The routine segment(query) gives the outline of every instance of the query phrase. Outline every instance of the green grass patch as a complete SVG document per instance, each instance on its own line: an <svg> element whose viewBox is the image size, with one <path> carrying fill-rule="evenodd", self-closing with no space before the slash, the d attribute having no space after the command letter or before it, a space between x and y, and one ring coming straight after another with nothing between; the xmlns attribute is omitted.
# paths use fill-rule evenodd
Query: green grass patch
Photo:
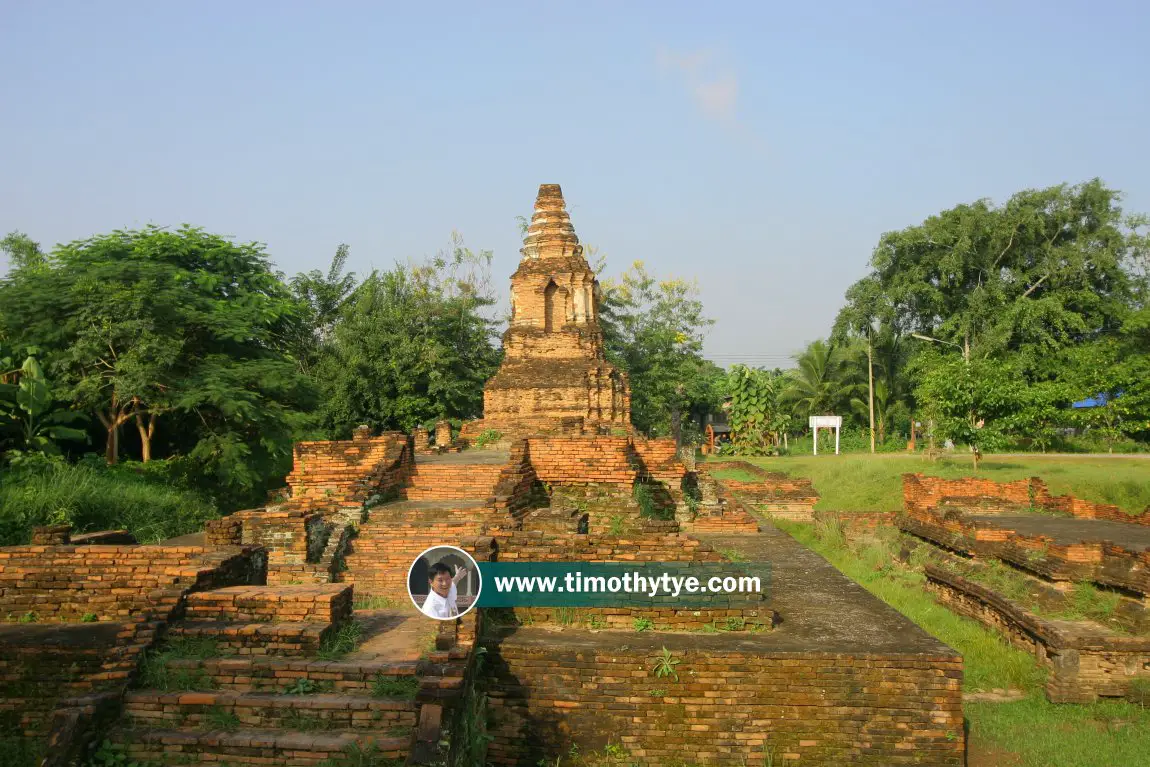
<svg viewBox="0 0 1150 767"><path fill-rule="evenodd" d="M142 543L151 543L202 530L205 522L220 515L211 502L199 493L166 485L157 479L121 469L113 470L90 465L43 462L26 468L0 470L0 545L19 545L29 542L32 527L51 524L71 523L76 533L113 529L127 529Z"/></svg>
<svg viewBox="0 0 1150 767"><path fill-rule="evenodd" d="M358 622L353 620L341 624L335 633L329 635L322 641L318 656L321 660L338 660L357 649L363 637L363 626Z"/></svg>
<svg viewBox="0 0 1150 767"><path fill-rule="evenodd" d="M372 695L376 697L387 698L414 699L420 687L420 681L418 677L411 676L389 677L379 675L372 681Z"/></svg>
<svg viewBox="0 0 1150 767"><path fill-rule="evenodd" d="M205 722L208 727L213 730L220 730L230 732L239 729L240 725L240 719L234 712L218 706L213 706L207 713L205 717Z"/></svg>
<svg viewBox="0 0 1150 767"><path fill-rule="evenodd" d="M165 641L163 645L148 652L141 661L140 666L139 687L171 691L206 690L215 688L215 682L203 668L172 667L169 662L177 660L199 660L215 658L221 655L217 641L209 638L191 637L176 637Z"/></svg>
<svg viewBox="0 0 1150 767"><path fill-rule="evenodd" d="M1150 710L1125 701L1103 701L1088 705L1050 704L1038 693L1021 701L1010 703L969 703L963 708L970 725L970 750L976 754L987 746L1016 756L1017 762L1003 760L1004 764L1016 764L1020 767L1114 767L1118 765L1146 764L1150 750Z"/></svg>
<svg viewBox="0 0 1150 767"><path fill-rule="evenodd" d="M809 479L821 497L815 509L838 511L898 511L903 505L901 474L915 472L952 479L975 476L1001 482L1037 476L1043 479L1053 494L1071 494L1080 499L1116 505L1129 514L1139 514L1150 505L1150 484L1145 478L1150 471L1150 459L1097 456L1044 456L1006 457L986 456L975 475L968 457L962 455L929 461L919 455L862 455L791 456L743 459L767 469Z"/></svg>
<svg viewBox="0 0 1150 767"><path fill-rule="evenodd" d="M402 604L397 600L389 597L378 595L368 595L355 595L353 602L353 609L360 610L392 609L399 608Z"/></svg>
<svg viewBox="0 0 1150 767"><path fill-rule="evenodd" d="M717 468L710 472L711 476L718 480L728 480L742 482L752 482L761 481L760 477L744 469L738 468Z"/></svg>
<svg viewBox="0 0 1150 767"><path fill-rule="evenodd" d="M46 741L36 738L28 738L17 735L0 734L0 763L6 767L39 767L46 748Z"/></svg>

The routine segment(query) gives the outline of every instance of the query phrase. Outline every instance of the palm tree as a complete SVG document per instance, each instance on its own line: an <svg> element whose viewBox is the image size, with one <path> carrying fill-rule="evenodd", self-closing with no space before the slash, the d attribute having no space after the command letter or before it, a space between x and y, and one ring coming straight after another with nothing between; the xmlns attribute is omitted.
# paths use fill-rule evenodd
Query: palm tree
<svg viewBox="0 0 1150 767"><path fill-rule="evenodd" d="M874 385L874 417L878 443L882 444L885 440L888 429L893 429L896 424L909 417L909 410L904 400L888 381L886 377L876 378ZM863 419L868 417L868 401L853 396L850 402L852 410Z"/></svg>
<svg viewBox="0 0 1150 767"><path fill-rule="evenodd" d="M850 347L837 347L821 339L813 342L800 354L795 357L797 367L788 372L788 380L781 397L782 402L789 406L797 417L803 418L813 415L826 415L849 408L850 398L866 386L858 380L858 370L856 365L852 364L855 350Z"/></svg>

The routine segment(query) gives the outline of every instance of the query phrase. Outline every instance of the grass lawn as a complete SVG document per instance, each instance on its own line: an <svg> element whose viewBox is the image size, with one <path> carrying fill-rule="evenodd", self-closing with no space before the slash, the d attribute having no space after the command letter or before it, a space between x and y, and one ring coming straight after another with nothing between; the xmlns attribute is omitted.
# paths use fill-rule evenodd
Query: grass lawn
<svg viewBox="0 0 1150 767"><path fill-rule="evenodd" d="M1150 505L1150 459L1099 456L1066 456L986 457L975 475L969 457L940 459L932 463L920 456L896 454L845 454L841 455L793 456L743 459L769 470L809 478L820 495L816 509L835 511L896 511L902 508L901 474L916 472L953 479L974 476L999 481L1007 481L1037 476L1044 480L1054 495L1068 493L1085 500L1113 504L1132 514L1140 513ZM710 459L711 467L723 459Z"/></svg>
<svg viewBox="0 0 1150 767"><path fill-rule="evenodd" d="M969 728L970 767L1109 767L1147 763L1150 752L1150 709L1124 701L1107 701L1088 705L1050 704L1041 690L1045 675L1032 656L1010 646L999 635L938 605L923 588L924 577L915 567L896 564L892 555L898 543L895 532L864 541L846 542L810 524L774 522L797 539L825 557L843 573L962 654L964 658L964 690L973 691L1007 688L1024 690L1026 699L1009 703L969 703L963 706Z"/></svg>

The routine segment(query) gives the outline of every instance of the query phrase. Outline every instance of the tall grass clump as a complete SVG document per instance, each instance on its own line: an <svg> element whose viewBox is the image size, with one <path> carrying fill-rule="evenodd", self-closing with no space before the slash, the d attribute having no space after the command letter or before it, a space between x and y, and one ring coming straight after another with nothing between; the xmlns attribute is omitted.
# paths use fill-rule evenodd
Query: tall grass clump
<svg viewBox="0 0 1150 767"><path fill-rule="evenodd" d="M69 523L77 533L111 529L127 529L142 543L151 543L200 530L206 521L220 516L213 504L199 492L166 484L149 475L110 469L88 462L70 464L60 461L43 460L0 468L0 545L17 545L29 542L32 526Z"/></svg>

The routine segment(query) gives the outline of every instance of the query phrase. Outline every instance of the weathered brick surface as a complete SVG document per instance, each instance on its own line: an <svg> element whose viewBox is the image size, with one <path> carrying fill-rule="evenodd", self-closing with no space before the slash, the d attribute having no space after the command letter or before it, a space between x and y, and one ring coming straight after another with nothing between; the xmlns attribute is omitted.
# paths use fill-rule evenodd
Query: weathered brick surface
<svg viewBox="0 0 1150 767"><path fill-rule="evenodd" d="M447 500L463 498L493 499L504 467L499 465L465 464L441 464L416 462L407 484L400 489L403 498L411 500Z"/></svg>
<svg viewBox="0 0 1150 767"><path fill-rule="evenodd" d="M1045 692L1052 702L1091 702L1101 697L1121 697L1129 694L1134 680L1150 680L1150 637L1120 635L1089 624L1046 619L1031 612L982 585L939 567L927 565L928 587L946 607L1001 632L1012 644L1031 653L1050 670Z"/></svg>
<svg viewBox="0 0 1150 767"><path fill-rule="evenodd" d="M699 470L701 484L705 478L713 478L712 471L737 470L756 476L755 480L714 479L725 491L736 496L756 510L771 517L793 521L813 521L814 506L820 498L809 479L792 477L779 472L770 472L747 461L709 462Z"/></svg>
<svg viewBox="0 0 1150 767"><path fill-rule="evenodd" d="M285 700L283 695L272 693L240 693L228 691L180 692L141 691L129 693L125 698L124 712L129 718L133 727L163 727L176 726L212 729L213 715L234 714L245 728L291 728L293 718L303 714L315 720L312 726L316 729L379 729L412 727L416 724L417 707L414 701L335 694L313 694L301 700Z"/></svg>
<svg viewBox="0 0 1150 767"><path fill-rule="evenodd" d="M128 759L146 763L167 764L194 763L217 765L223 763L285 767L329 764L346 758L346 749L357 746L363 751L375 745L375 755L381 759L404 759L410 747L410 736L390 737L385 736L371 737L352 732L335 733L248 729L231 732L169 729L165 730L125 730L116 734L115 740L121 742Z"/></svg>
<svg viewBox="0 0 1150 767"><path fill-rule="evenodd" d="M167 662L169 668L203 676L209 680L211 687L226 691L284 693L302 680L330 684L334 692L370 695L373 680L381 677L385 679L400 679L418 675L421 670L418 663L394 663L371 661L327 661L315 659L278 657L264 654L238 657L203 659L174 659Z"/></svg>
<svg viewBox="0 0 1150 767"><path fill-rule="evenodd" d="M39 621L79 621L84 615L93 614L100 620L143 621L162 619L177 605L185 592L247 582L262 577L254 547L218 549L200 547L67 545L63 546L33 546L0 548L0 615L18 617L33 612Z"/></svg>
<svg viewBox="0 0 1150 767"><path fill-rule="evenodd" d="M1026 536L994 523L993 519L953 512L946 513L915 508L898 518L898 526L904 531L948 549L965 554L998 558L1024 570L1052 581L1092 581L1102 586L1115 587L1146 596L1150 594L1150 550L1136 551L1108 542L1086 542L1070 544L1059 544L1044 536Z"/></svg>
<svg viewBox="0 0 1150 767"><path fill-rule="evenodd" d="M352 614L352 587L340 584L271 587L254 585L229 587L191 594L187 598L186 617L190 620L209 620L251 622L285 621L290 622L315 621L335 623L350 619Z"/></svg>
<svg viewBox="0 0 1150 767"><path fill-rule="evenodd" d="M1060 511L1079 518L1105 520L1150 526L1150 509L1135 515L1125 513L1116 506L1077 499L1069 495L1053 496L1044 482L1037 477L1002 483L976 478L949 480L916 473L903 475L904 506L908 510L927 510L943 505L971 512L988 513L1011 511L1032 506L1050 511Z"/></svg>
<svg viewBox="0 0 1150 767"><path fill-rule="evenodd" d="M407 436L398 432L389 432L377 437L365 437L344 441L300 442L293 447L294 460L293 469L287 480L292 490L292 499L296 501L307 500L312 502L311 508L333 506L345 502L363 502L373 493L401 485L406 478L411 466L412 454Z"/></svg>
<svg viewBox="0 0 1150 767"><path fill-rule="evenodd" d="M592 647L565 647L556 643L516 642L513 637L489 646L489 662L496 672L489 694L494 739L487 758L494 764L532 764L564 754L573 742L585 751L612 743L626 748L628 764L665 765L684 758L701 765L760 764L769 748L776 764L792 762L809 765L962 765L964 761L960 658L809 653L756 653L731 649L675 649L674 677L654 675L662 651L615 641Z"/></svg>

